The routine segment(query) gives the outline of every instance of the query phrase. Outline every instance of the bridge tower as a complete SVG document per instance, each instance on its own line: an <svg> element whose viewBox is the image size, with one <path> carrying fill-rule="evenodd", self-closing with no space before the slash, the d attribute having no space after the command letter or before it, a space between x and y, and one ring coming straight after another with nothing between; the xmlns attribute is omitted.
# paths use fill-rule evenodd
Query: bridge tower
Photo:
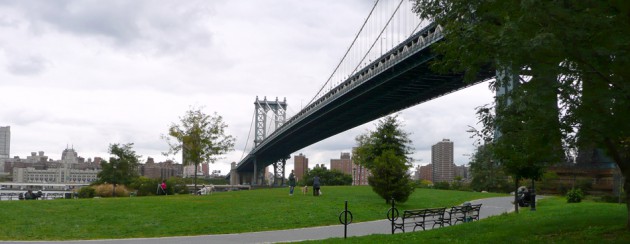
<svg viewBox="0 0 630 244"><path fill-rule="evenodd" d="M272 111L274 115L274 130L278 128L284 124L286 120L286 109L287 107L286 98L282 101L278 101L277 96L275 101L268 101L265 96L264 100L260 100L256 96L255 107L255 132L254 145L255 147L266 138L267 134L267 112Z"/></svg>
<svg viewBox="0 0 630 244"><path fill-rule="evenodd" d="M274 131L283 125L286 121L286 107L287 109L286 97L283 101L279 101L277 97L275 101L268 101L265 96L263 100L259 100L258 95L254 104L255 106L255 131L254 146L256 147L267 137L269 133ZM278 162L273 162L274 172L274 185L284 184L286 160L290 157L287 154L287 157ZM273 114L273 131L267 131L268 127L267 114L270 110ZM252 183L257 184L258 182L257 178L265 178L258 171L258 168L255 162L254 171L254 177ZM281 183L277 180L281 178Z"/></svg>

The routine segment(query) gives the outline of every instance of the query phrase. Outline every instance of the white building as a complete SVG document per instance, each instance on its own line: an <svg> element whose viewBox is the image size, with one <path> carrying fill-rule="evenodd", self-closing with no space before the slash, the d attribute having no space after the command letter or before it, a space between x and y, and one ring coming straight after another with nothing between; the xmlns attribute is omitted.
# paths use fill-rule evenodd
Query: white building
<svg viewBox="0 0 630 244"><path fill-rule="evenodd" d="M183 167L183 177L186 178L190 178L194 177L195 173L195 165L188 165ZM208 165L206 164L208 163L199 163L201 164L197 165L197 177L204 177L205 175L203 170L202 169L204 164Z"/></svg>
<svg viewBox="0 0 630 244"><path fill-rule="evenodd" d="M46 165L45 169L38 169L29 166L13 167L13 182L24 183L89 183L96 180L98 174L101 170L96 168L86 169L80 169L79 164L82 163L78 156L77 152L73 149L66 148L63 152L61 161L45 161L48 157L44 155L44 152L39 152L39 155L32 153L24 163L37 163Z"/></svg>
<svg viewBox="0 0 630 244"><path fill-rule="evenodd" d="M100 170L82 170L66 168L52 168L44 170L37 170L31 166L26 168L13 168L13 182L30 183L77 183L86 184L95 181Z"/></svg>

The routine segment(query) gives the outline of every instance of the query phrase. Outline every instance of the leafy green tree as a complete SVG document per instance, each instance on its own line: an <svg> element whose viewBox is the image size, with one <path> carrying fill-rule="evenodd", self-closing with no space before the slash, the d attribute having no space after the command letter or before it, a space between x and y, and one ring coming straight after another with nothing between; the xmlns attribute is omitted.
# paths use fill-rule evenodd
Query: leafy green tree
<svg viewBox="0 0 630 244"><path fill-rule="evenodd" d="M320 181L321 185L333 186L334 185L352 185L352 176L348 174L344 174L343 172L336 170L329 170L324 167L316 167L313 169L308 171L305 175L303 179L298 179L298 185L313 185L313 177L316 175L320 177Z"/></svg>
<svg viewBox="0 0 630 244"><path fill-rule="evenodd" d="M437 189L446 190L450 190L451 188L451 186L449 182L443 181L445 182L438 182L434 184L434 188Z"/></svg>
<svg viewBox="0 0 630 244"><path fill-rule="evenodd" d="M194 183L196 192L197 186L197 171L199 163L208 162L214 163L218 158L217 156L233 150L235 138L224 133L227 126L223 121L222 117L215 113L211 116L204 113L199 109L193 108L186 112L185 116L180 118L180 124L173 123L169 128L168 136L161 136L166 140L169 145L169 151L164 155L173 155L182 152L182 157L183 165L195 165Z"/></svg>
<svg viewBox="0 0 630 244"><path fill-rule="evenodd" d="M508 177L503 168L497 161L493 160L492 152L490 148L493 144L487 144L485 145L481 145L477 147L470 163L470 170L472 175L471 188L476 191L503 192L509 192L511 187L508 182Z"/></svg>
<svg viewBox="0 0 630 244"><path fill-rule="evenodd" d="M523 108L533 97L541 104L546 104L540 109L544 114L554 98L561 109L559 126L555 123L537 125L537 133L555 137L557 128L562 129L562 139L571 147L603 147L618 165L625 179L624 189L627 195L630 191L630 108L630 81L630 44L630 5L623 0L600 1L584 1L580 0L550 1L539 0L523 1L508 0L504 1L417 0L415 9L422 17L435 21L443 27L444 41L438 44L435 49L442 57L433 65L439 71L464 73L467 80L474 80L479 71L488 67L516 75L516 81L502 76L491 84L493 88L506 87L515 81L521 84L531 83L532 89L526 88L515 92L515 106L498 107L497 113L502 114L504 109L518 115L518 119L531 126L537 121L551 121L552 117L537 116L536 109ZM505 159L505 163L516 165L523 163L527 165L511 167L510 171L521 170L540 176L540 170L531 166L537 162L522 158L527 150L542 137L530 134L534 129L514 130L504 141L512 141L524 134L524 144L504 143L494 149L499 154L514 151L513 157ZM500 130L507 130L510 125L508 120ZM627 227L630 231L630 212L628 210ZM519 128L518 124L512 123L513 128ZM509 144L514 144L516 148L509 148ZM518 97L524 95L530 99ZM630 210L630 202L626 206Z"/></svg>
<svg viewBox="0 0 630 244"><path fill-rule="evenodd" d="M358 136L356 139L358 145L354 151L354 158L355 162L364 166L372 172L372 176L368 178L368 183L376 193L383 197L388 204L392 197L399 202L405 202L414 189L413 182L407 171L412 167L411 163L412 159L406 155L411 154L412 148L408 145L412 142L408 138L408 134L400 129L401 125L396 116L389 116L380 120L375 131Z"/></svg>
<svg viewBox="0 0 630 244"><path fill-rule="evenodd" d="M101 161L101 171L97 175L98 178L97 183L111 183L115 188L117 184L128 185L136 179L139 175L137 170L140 156L132 149L133 143L129 143L127 144L110 144L108 152L113 155L108 162L105 160Z"/></svg>
<svg viewBox="0 0 630 244"><path fill-rule="evenodd" d="M368 177L368 183L377 194L386 200L387 204L391 198L398 202L405 202L413 192L415 188L413 181L407 171L411 167L407 162L405 157L396 154L394 150L387 150L375 158L373 165L372 175Z"/></svg>
<svg viewBox="0 0 630 244"><path fill-rule="evenodd" d="M141 177L136 178L129 186L137 191L137 196L152 196L157 194L157 189L158 183L159 185L161 181L160 179L156 179L148 178L143 176L139 176Z"/></svg>

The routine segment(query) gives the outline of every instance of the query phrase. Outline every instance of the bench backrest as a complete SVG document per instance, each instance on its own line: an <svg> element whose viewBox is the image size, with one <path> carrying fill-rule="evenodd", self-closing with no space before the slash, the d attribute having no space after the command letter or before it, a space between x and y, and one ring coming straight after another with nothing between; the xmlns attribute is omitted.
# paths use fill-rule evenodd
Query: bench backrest
<svg viewBox="0 0 630 244"><path fill-rule="evenodd" d="M481 207L482 204L475 204L470 206L471 208L471 216L472 216L477 219L478 219Z"/></svg>
<svg viewBox="0 0 630 244"><path fill-rule="evenodd" d="M446 208L427 208L429 209L411 210L405 210L403 216L404 219L413 218L418 218L423 217L421 218L440 216L438 217L443 217Z"/></svg>

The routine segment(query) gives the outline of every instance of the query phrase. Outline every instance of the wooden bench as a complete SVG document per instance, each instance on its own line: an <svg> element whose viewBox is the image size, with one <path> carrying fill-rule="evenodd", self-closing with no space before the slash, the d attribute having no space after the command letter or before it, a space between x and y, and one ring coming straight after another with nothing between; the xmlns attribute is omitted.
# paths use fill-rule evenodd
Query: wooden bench
<svg viewBox="0 0 630 244"><path fill-rule="evenodd" d="M428 208L430 209L409 210L405 210L401 219L401 222L397 223L394 223L394 230L399 229L405 232L405 226L413 226L413 232L417 227L421 227L424 231L426 226L432 223L432 229L437 225L443 228L444 224L444 215L446 208Z"/></svg>
<svg viewBox="0 0 630 244"><path fill-rule="evenodd" d="M444 215L443 222L450 225L454 225L460 222L464 223L465 222L469 222L475 220L479 220L479 215L480 209L482 204L476 204L472 205L468 205L454 206L448 211L448 216Z"/></svg>

